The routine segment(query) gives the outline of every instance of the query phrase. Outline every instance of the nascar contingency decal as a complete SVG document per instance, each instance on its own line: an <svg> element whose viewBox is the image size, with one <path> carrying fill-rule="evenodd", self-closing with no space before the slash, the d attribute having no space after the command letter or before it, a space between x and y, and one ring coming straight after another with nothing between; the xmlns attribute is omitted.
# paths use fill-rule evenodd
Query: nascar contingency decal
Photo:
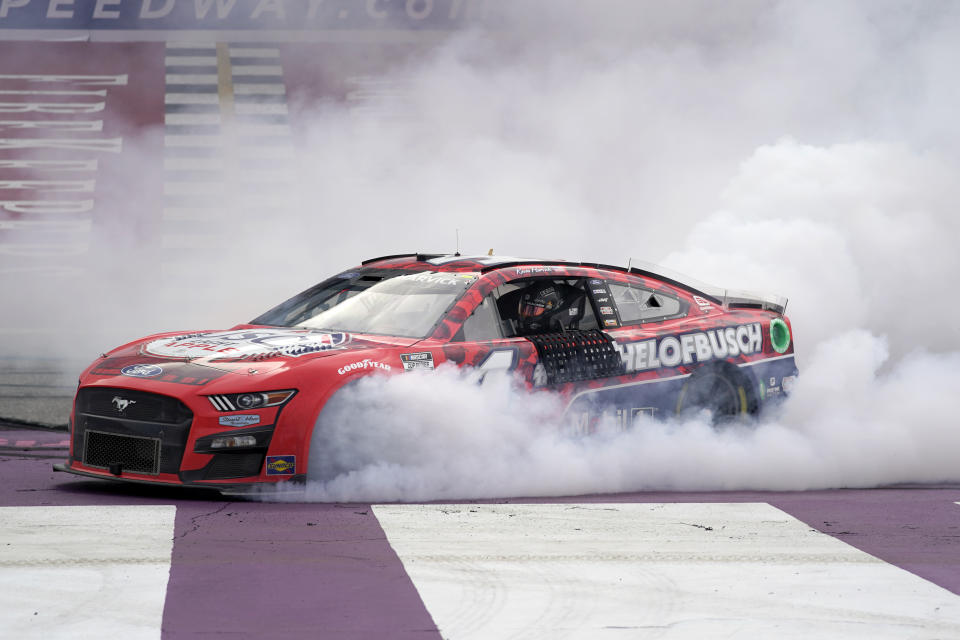
<svg viewBox="0 0 960 640"><path fill-rule="evenodd" d="M419 369L430 370L434 370L434 362L432 352L419 352L413 353L400 354L401 360L405 371L417 370Z"/></svg>

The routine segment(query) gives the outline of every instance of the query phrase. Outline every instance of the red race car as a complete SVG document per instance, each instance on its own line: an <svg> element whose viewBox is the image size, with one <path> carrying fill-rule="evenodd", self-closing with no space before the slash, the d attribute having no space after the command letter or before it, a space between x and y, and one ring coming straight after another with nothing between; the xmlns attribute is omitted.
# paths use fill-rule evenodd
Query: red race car
<svg viewBox="0 0 960 640"><path fill-rule="evenodd" d="M431 370L446 362L484 372L507 372L530 390L551 389L567 399L567 420L577 432L590 433L601 419L628 430L640 416L669 416L689 410L709 410L718 422L758 412L766 402L787 392L797 375L789 321L783 315L786 299L725 292L664 275L661 270L559 261L518 260L506 257L408 254L375 258L318 284L249 322L228 330L154 335L112 350L83 371L71 418L70 460L54 469L91 477L161 484L210 487L229 493L248 491L253 485L325 477L322 463L310 460L310 440L323 429L323 409L341 388L362 376Z"/></svg>

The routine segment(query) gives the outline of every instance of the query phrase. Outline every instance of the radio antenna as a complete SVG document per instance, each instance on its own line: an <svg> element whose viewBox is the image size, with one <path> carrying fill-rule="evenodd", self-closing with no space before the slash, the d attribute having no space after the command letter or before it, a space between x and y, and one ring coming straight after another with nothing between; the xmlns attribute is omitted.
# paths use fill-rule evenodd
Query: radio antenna
<svg viewBox="0 0 960 640"><path fill-rule="evenodd" d="M459 257L461 255L460 252L460 239L459 228L455 228L456 236L456 251L454 255Z"/></svg>

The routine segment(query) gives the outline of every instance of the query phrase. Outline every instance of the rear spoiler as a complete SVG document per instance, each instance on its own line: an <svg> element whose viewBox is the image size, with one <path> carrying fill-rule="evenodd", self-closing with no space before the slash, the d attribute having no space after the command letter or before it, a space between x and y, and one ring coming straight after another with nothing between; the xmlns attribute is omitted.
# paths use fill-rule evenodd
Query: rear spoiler
<svg viewBox="0 0 960 640"><path fill-rule="evenodd" d="M656 278L688 291L726 309L747 308L767 310L780 315L784 315L788 298L775 294L765 294L722 288L707 284L662 266L640 260L629 259L628 272Z"/></svg>

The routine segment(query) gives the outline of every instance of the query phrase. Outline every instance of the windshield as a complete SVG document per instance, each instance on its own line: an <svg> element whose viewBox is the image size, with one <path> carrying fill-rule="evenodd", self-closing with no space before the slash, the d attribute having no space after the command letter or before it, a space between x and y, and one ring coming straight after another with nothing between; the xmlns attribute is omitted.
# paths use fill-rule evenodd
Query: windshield
<svg viewBox="0 0 960 640"><path fill-rule="evenodd" d="M477 280L478 274L471 273L427 272L399 275L394 272L367 272L340 280L337 285L312 290L312 295L302 294L253 322L258 323L346 332L425 338L470 285Z"/></svg>

